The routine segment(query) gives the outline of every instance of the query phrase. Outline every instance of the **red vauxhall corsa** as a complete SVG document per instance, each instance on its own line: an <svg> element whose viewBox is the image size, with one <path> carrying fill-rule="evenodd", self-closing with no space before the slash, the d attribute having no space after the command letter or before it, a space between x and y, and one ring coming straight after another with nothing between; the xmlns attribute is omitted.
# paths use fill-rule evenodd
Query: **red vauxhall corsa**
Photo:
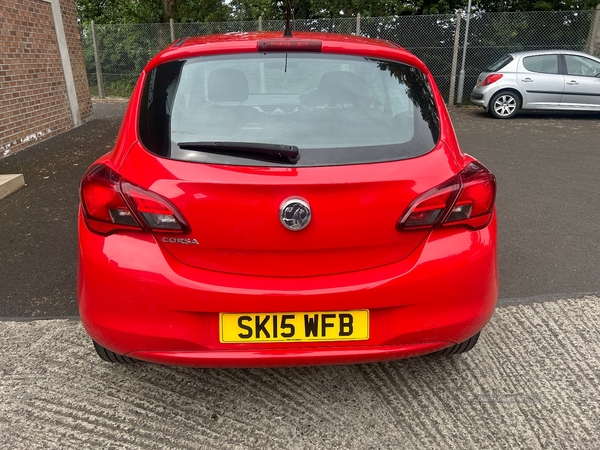
<svg viewBox="0 0 600 450"><path fill-rule="evenodd" d="M498 290L496 253L495 178L481 163L460 150L443 100L428 69L418 58L393 43L343 35L300 33L284 38L278 33L247 33L179 39L147 64L131 97L114 150L89 167L80 186L78 297L81 319L102 359L115 362L141 361L196 367L251 367L359 363L402 358L436 352L461 353L471 349L494 311Z"/></svg>

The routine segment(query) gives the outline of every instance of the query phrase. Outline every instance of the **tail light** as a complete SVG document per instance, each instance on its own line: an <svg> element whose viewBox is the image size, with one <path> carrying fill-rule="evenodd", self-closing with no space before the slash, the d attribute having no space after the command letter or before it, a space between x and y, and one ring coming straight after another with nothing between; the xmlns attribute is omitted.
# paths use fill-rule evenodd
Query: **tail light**
<svg viewBox="0 0 600 450"><path fill-rule="evenodd" d="M167 200L156 194L129 183L118 174L105 165L96 165L89 169L81 182L80 193L83 212L86 223L92 231L102 234L107 235L117 231L155 231L177 233L184 233L188 231L188 226L176 208Z"/></svg>
<svg viewBox="0 0 600 450"><path fill-rule="evenodd" d="M489 85L497 81L503 77L503 74L495 73L487 76L481 85L482 87L485 86Z"/></svg>
<svg viewBox="0 0 600 450"><path fill-rule="evenodd" d="M397 228L401 230L430 229L437 227L462 226L475 230L481 229L488 225L492 217L495 203L496 184L495 177L482 165L472 161L466 168L453 178L419 196L409 207L398 223Z"/></svg>

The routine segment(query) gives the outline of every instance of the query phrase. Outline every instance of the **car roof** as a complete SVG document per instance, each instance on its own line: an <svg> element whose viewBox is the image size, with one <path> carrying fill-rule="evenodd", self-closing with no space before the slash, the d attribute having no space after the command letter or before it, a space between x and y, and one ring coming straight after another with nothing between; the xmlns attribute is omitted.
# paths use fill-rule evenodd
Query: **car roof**
<svg viewBox="0 0 600 450"><path fill-rule="evenodd" d="M321 42L321 53L341 54L398 60L414 66L426 73L430 72L421 60L405 49L390 41L343 34L325 33L295 32L292 38L284 38L282 32L239 32L231 33L179 38L153 58L144 69L148 71L165 62L199 56L240 53L249 53L258 52L258 41L271 40L278 41L289 40L290 42L312 40Z"/></svg>
<svg viewBox="0 0 600 450"><path fill-rule="evenodd" d="M265 39L286 39L281 32L233 32L224 34L208 35L188 37L180 46L188 46L218 42L226 42L255 41ZM311 39L329 42L360 43L372 45L375 44L388 47L398 48L399 46L389 41L380 39L374 39L360 36L329 33L307 32L295 32L291 39Z"/></svg>
<svg viewBox="0 0 600 450"><path fill-rule="evenodd" d="M515 58L519 57L532 56L538 55L553 54L566 54L579 55L581 56L595 58L595 57L586 53L578 51L561 49L552 49L548 50L541 50L531 51L515 52L507 53Z"/></svg>

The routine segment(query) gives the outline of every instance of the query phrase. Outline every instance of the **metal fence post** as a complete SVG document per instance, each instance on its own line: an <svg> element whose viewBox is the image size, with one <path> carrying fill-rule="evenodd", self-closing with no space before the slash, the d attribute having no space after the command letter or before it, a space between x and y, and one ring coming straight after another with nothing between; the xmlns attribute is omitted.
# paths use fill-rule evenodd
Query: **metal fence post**
<svg viewBox="0 0 600 450"><path fill-rule="evenodd" d="M93 43L95 60L97 80L98 88L98 92L99 98L104 98L103 84L101 66L99 55L98 47L96 39L95 29L95 25L94 21L91 21L92 39Z"/></svg>
<svg viewBox="0 0 600 450"><path fill-rule="evenodd" d="M356 20L356 35L359 36L361 35L361 14L359 13L357 13Z"/></svg>
<svg viewBox="0 0 600 450"><path fill-rule="evenodd" d="M584 51L589 54L595 56L600 53L600 3L593 12L590 29L585 49Z"/></svg>
<svg viewBox="0 0 600 450"><path fill-rule="evenodd" d="M258 22L258 31L263 31L263 19L262 14L260 17L259 15Z"/></svg>
<svg viewBox="0 0 600 450"><path fill-rule="evenodd" d="M450 83L448 105L451 106L454 104L454 100L456 79L456 75L458 55L458 51L460 40L461 17L461 13L460 11L456 13L455 37L454 41L452 61Z"/></svg>
<svg viewBox="0 0 600 450"><path fill-rule="evenodd" d="M471 6L471 0L469 0L466 20L465 35L463 42L464 43L463 50L461 69L459 76L459 81L457 97L457 104L462 106L463 96L464 83L465 79L465 68L466 54L469 36L469 26Z"/></svg>
<svg viewBox="0 0 600 450"><path fill-rule="evenodd" d="M175 40L174 25L174 21L171 17L170 22L170 28L171 42L174 42Z"/></svg>

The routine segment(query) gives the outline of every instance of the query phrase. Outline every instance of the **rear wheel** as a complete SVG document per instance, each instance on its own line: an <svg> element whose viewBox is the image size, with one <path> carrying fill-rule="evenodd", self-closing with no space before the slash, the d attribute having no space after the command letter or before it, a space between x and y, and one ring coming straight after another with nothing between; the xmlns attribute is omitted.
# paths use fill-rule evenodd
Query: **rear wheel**
<svg viewBox="0 0 600 450"><path fill-rule="evenodd" d="M477 334L463 342L454 345L438 352L435 354L440 356L447 355L451 355L465 353L472 349L478 341L480 335L480 331Z"/></svg>
<svg viewBox="0 0 600 450"><path fill-rule="evenodd" d="M102 360L109 362L121 364L131 364L137 362L135 359L125 356L118 354L107 349L98 344L97 342L93 341L94 347L97 353Z"/></svg>
<svg viewBox="0 0 600 450"><path fill-rule="evenodd" d="M520 98L515 92L504 91L496 94L492 97L489 106L489 112L493 117L501 119L508 119L514 117L521 107L521 102Z"/></svg>

